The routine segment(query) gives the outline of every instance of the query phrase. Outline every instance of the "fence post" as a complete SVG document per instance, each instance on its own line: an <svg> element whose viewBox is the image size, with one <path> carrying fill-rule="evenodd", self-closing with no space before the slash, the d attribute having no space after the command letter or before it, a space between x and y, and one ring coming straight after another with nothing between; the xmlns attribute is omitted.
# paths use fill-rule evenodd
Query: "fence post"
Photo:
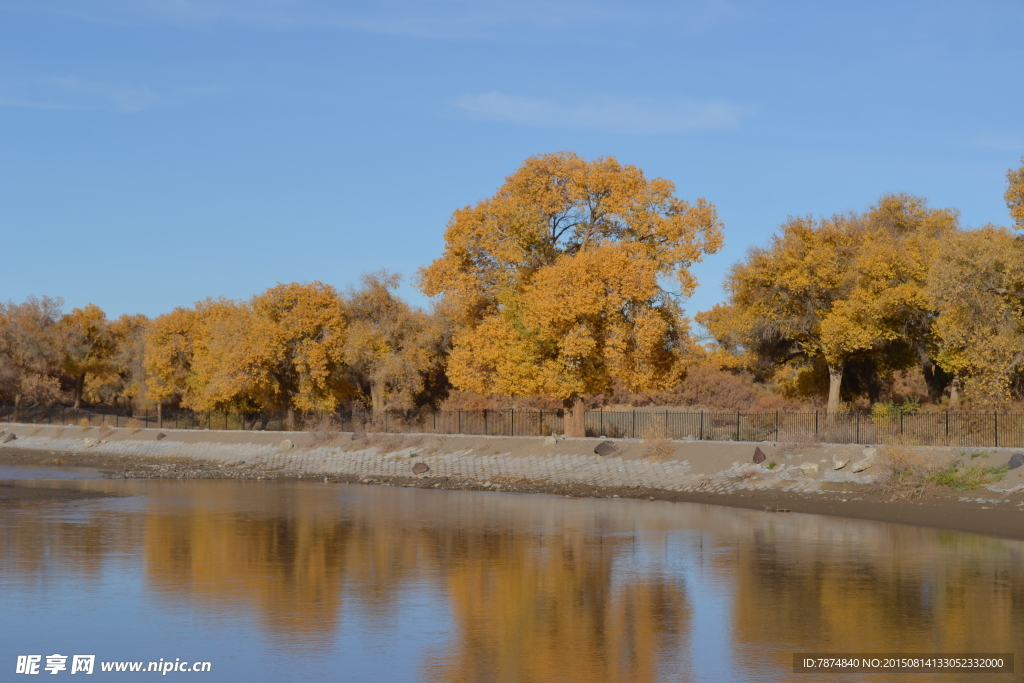
<svg viewBox="0 0 1024 683"><path fill-rule="evenodd" d="M814 415L815 431L815 435L817 438L819 430L818 417L818 411L815 411Z"/></svg>
<svg viewBox="0 0 1024 683"><path fill-rule="evenodd" d="M462 432L462 409L458 409L458 433L461 434Z"/></svg>
<svg viewBox="0 0 1024 683"><path fill-rule="evenodd" d="M433 433L436 433L437 431L436 418L437 420L437 410L436 408L433 412Z"/></svg>
<svg viewBox="0 0 1024 683"><path fill-rule="evenodd" d="M779 411L776 411L775 418L775 441L778 442L779 440L779 430L780 424L779 415L780 415Z"/></svg>
<svg viewBox="0 0 1024 683"><path fill-rule="evenodd" d="M945 417L945 444L948 448L949 444L949 412L947 409Z"/></svg>
<svg viewBox="0 0 1024 683"><path fill-rule="evenodd" d="M740 441L740 414L741 413L737 412L736 435L736 441Z"/></svg>
<svg viewBox="0 0 1024 683"><path fill-rule="evenodd" d="M485 435L489 435L488 422L487 417L488 411L485 407L483 410L483 418Z"/></svg>
<svg viewBox="0 0 1024 683"><path fill-rule="evenodd" d="M860 442L859 439L860 417L859 410L856 414L857 418L856 419L856 443L858 446Z"/></svg>
<svg viewBox="0 0 1024 683"><path fill-rule="evenodd" d="M632 438L636 439L636 411L635 408L632 412Z"/></svg>
<svg viewBox="0 0 1024 683"><path fill-rule="evenodd" d="M600 419L600 430L602 437L605 433L603 419L603 408L599 411Z"/></svg>
<svg viewBox="0 0 1024 683"><path fill-rule="evenodd" d="M903 420L904 415L902 411L899 413L900 425L900 435L903 436L904 432L904 418Z"/></svg>
<svg viewBox="0 0 1024 683"><path fill-rule="evenodd" d="M514 431L514 408L510 408L510 436L515 436Z"/></svg>
<svg viewBox="0 0 1024 683"><path fill-rule="evenodd" d="M701 409L700 416L699 436L698 439L703 441L704 433L704 411Z"/></svg>
<svg viewBox="0 0 1024 683"><path fill-rule="evenodd" d="M995 447L999 448L999 441L998 418L998 413L994 411L994 427Z"/></svg>

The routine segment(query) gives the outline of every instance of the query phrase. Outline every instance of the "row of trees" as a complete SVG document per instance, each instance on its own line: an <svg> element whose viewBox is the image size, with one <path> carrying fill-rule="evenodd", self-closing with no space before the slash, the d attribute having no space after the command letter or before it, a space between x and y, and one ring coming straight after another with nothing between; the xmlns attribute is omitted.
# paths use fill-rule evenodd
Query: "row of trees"
<svg viewBox="0 0 1024 683"><path fill-rule="evenodd" d="M129 315L110 322L94 304L63 315L59 300L43 298L0 307L0 400L15 402L146 402L200 409L231 409L257 417L271 410L328 412L347 401L360 401L377 410L440 404L450 388L482 396L535 397L564 407L568 435L582 435L584 410L613 396L672 395L689 374L712 386L725 373L800 400L826 396L830 412L858 396L876 402L900 373L921 372L930 400L1003 402L1019 394L1024 360L1024 240L1008 229L994 226L963 230L956 210L930 208L923 199L905 194L885 195L867 212L788 219L767 247L753 249L728 275L728 301L696 316L712 338L700 345L681 306L697 284L689 267L721 246L723 229L712 203L677 199L673 183L607 157L588 161L571 152L530 157L490 198L455 211L446 230L444 254L420 272L418 287L437 302L431 312L413 308L396 296L397 276L381 273L365 276L361 288L342 294L322 283L279 285L245 302L211 298L153 319ZM1006 198L1018 230L1024 227L1024 167L1009 172Z"/></svg>
<svg viewBox="0 0 1024 683"><path fill-rule="evenodd" d="M393 293L400 279L386 272L363 276L362 287L343 295L323 283L279 285L247 301L209 299L150 320L143 316L124 316L111 322L95 304L62 315L60 299L32 298L22 304L6 304L0 311L0 400L15 404L86 403L178 405L198 410L229 409L257 417L273 410L330 412L343 401L363 401L373 409L408 408L442 400L447 384L442 363L449 334L443 316L412 308Z"/></svg>
<svg viewBox="0 0 1024 683"><path fill-rule="evenodd" d="M752 249L747 258L733 268L726 282L728 301L696 316L714 338L722 364L749 370L761 381L774 381L783 392L813 394L827 382L828 411L839 410L842 399L865 395L874 404L896 373L920 369L931 401L937 403L948 393L950 405L959 406L965 390L974 404L990 407L1020 396L1024 350L1024 240L1007 228L992 225L962 230L955 208L931 209L922 198L901 194L885 195L865 213L848 213L821 219L798 217L785 222L768 247ZM1018 229L1024 228L1024 167L1008 172L1007 201Z"/></svg>

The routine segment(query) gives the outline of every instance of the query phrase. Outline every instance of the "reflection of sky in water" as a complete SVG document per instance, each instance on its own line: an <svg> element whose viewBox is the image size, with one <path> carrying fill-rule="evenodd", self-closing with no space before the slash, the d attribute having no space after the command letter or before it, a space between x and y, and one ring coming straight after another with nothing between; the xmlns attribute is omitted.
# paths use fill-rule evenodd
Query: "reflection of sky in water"
<svg viewBox="0 0 1024 683"><path fill-rule="evenodd" d="M710 506L301 483L63 480L51 486L117 492L130 497L27 504L0 510L0 667L13 666L16 654L96 654L99 660L209 659L214 671L202 680L515 681L731 681L816 680L789 672L793 650L937 652L1022 649L1024 642L1024 543L895 525L802 515L775 515ZM966 678L915 676L915 680L970 680ZM130 681L132 674L95 674ZM843 680L871 680L846 674Z"/></svg>

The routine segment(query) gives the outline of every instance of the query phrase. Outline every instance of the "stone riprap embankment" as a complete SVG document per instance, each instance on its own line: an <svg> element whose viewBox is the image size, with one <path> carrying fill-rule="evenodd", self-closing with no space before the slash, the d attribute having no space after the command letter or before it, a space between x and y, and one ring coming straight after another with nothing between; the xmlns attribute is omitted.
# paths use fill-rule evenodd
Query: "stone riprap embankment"
<svg viewBox="0 0 1024 683"><path fill-rule="evenodd" d="M351 479L414 478L426 485L453 480L499 487L510 481L616 489L650 489L662 491L725 494L748 491L812 493L837 492L849 485L851 492L875 481L879 468L874 447L819 444L792 445L769 443L621 440L416 434L273 432L170 430L0 424L0 449L66 455L68 465L79 459L116 458L113 476L160 476L160 471L133 471L131 463L173 471L177 477L269 478L323 476ZM987 487L994 492L1015 493L1024 490L1023 467L1010 470L1010 477ZM1010 449L990 449L984 456L986 465L1017 465ZM204 464L192 468L180 465L182 460ZM958 449L942 449L955 456Z"/></svg>
<svg viewBox="0 0 1024 683"><path fill-rule="evenodd" d="M3 443L2 448L69 454L72 462L79 455L131 457L156 463L186 459L209 462L217 471L204 473L243 478L267 478L287 475L356 477L360 479L414 476L426 480L460 479L500 486L501 482L524 481L591 486L601 488L635 488L682 492L727 493L746 490L819 491L823 482L870 483L871 472L854 473L850 467L839 471L827 466L820 447L787 450L774 444L618 441L612 454L599 457L594 449L605 442L600 439L370 434L362 437L301 433L90 428L5 425L5 434L15 434L16 439ZM862 449L838 446L843 460L855 460ZM774 460L757 465L750 461L756 447ZM412 471L415 464L424 462L430 469L419 475Z"/></svg>

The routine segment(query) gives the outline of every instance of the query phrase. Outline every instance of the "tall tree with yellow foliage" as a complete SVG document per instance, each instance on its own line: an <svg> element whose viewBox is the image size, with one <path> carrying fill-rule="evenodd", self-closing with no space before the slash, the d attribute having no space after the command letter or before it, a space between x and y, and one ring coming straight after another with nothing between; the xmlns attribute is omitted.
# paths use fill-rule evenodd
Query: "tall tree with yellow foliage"
<svg viewBox="0 0 1024 683"><path fill-rule="evenodd" d="M73 402L73 406L76 410L80 408L88 377L102 377L112 372L110 361L116 350L116 342L110 330L110 324L104 312L96 305L91 303L83 308L76 308L61 318L61 326L64 336L62 347L64 352L63 372L71 379Z"/></svg>
<svg viewBox="0 0 1024 683"><path fill-rule="evenodd" d="M402 280L399 275L383 271L362 276L362 287L347 294L346 311L349 322L344 349L345 360L354 381L375 411L413 408L423 391L432 371L442 362L445 333L442 319L411 306L393 293Z"/></svg>
<svg viewBox="0 0 1024 683"><path fill-rule="evenodd" d="M201 324L204 304L200 303L193 309L180 307L153 320L146 335L144 364L147 375L147 396L156 403L158 411L165 402L176 401L188 407L190 396L189 380L191 376L195 342L202 329Z"/></svg>
<svg viewBox="0 0 1024 683"><path fill-rule="evenodd" d="M993 408L1012 398L1014 383L1024 366L1024 238L997 226L986 226L979 229L955 234L942 245L931 273L928 292L938 313L935 328L940 350L939 363L956 377L951 403L956 405L961 384L977 406Z"/></svg>
<svg viewBox="0 0 1024 683"><path fill-rule="evenodd" d="M676 383L682 375L692 340L678 300L692 293L696 283L688 267L721 245L721 227L714 206L700 198L693 205L676 197L674 184L662 178L647 179L640 169L606 157L588 161L572 152L532 156L489 198L456 211L447 226L445 253L421 272L421 289L429 296L443 296L455 324L448 374L455 387L484 394L545 396L562 401L567 413L566 435L584 436L585 399L608 392L616 380L632 390L662 389Z"/></svg>
<svg viewBox="0 0 1024 683"><path fill-rule="evenodd" d="M825 362L829 374L828 412L835 412L840 406L840 391L847 366L856 359L874 355L880 366L893 370L908 362L908 355L893 354L897 345L917 352L921 362L933 365L935 350L930 326L934 317L926 291L929 269L940 242L956 230L958 217L954 209L929 209L923 199L907 195L885 195L864 214L837 215L827 219L793 218L786 222L768 248L753 249L745 261L735 266L726 283L729 302L697 317L723 345L741 348L755 358L781 365L796 360Z"/></svg>
<svg viewBox="0 0 1024 683"><path fill-rule="evenodd" d="M45 297L30 297L23 303L0 303L0 399L14 404L16 408L25 404L47 404L61 396L60 377L63 355L63 332L60 325L62 299Z"/></svg>

